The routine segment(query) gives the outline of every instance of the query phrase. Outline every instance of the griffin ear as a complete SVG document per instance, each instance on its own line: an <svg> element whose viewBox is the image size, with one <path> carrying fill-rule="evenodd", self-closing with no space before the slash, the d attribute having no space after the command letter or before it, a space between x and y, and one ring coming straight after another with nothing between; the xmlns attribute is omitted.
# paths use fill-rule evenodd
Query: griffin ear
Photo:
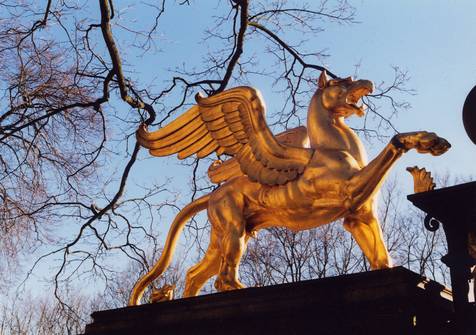
<svg viewBox="0 0 476 335"><path fill-rule="evenodd" d="M326 70L322 70L320 76L319 75L318 85L319 89L324 89L327 85L328 80Z"/></svg>

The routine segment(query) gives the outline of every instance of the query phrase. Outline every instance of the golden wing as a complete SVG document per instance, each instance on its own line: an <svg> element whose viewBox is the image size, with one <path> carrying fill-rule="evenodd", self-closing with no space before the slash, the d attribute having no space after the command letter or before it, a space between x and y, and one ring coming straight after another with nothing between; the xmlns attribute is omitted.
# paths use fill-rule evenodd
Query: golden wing
<svg viewBox="0 0 476 335"><path fill-rule="evenodd" d="M218 184L237 176L244 175L236 158L232 157L224 161L217 160L208 168L208 176L212 182ZM290 129L280 133L275 136L276 140L281 144L299 148L309 148L309 140L306 127L302 126L296 128Z"/></svg>
<svg viewBox="0 0 476 335"><path fill-rule="evenodd" d="M267 125L264 116L265 108L264 103L258 91L250 87L237 87L207 98L196 95L197 104L166 126L154 132L148 132L145 126L141 126L137 132L137 140L143 146L149 149L152 156L165 156L177 153L180 160L195 154L199 159L213 153L231 155L236 159L243 174L247 175L251 180L270 185L282 184L294 179L301 174L311 158L313 151L307 148L301 148L280 144L273 135Z"/></svg>

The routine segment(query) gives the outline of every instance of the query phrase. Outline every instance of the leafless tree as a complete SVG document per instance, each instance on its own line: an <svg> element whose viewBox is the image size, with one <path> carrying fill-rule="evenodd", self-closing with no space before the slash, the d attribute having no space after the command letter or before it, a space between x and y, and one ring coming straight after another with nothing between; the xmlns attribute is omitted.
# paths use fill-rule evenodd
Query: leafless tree
<svg viewBox="0 0 476 335"><path fill-rule="evenodd" d="M90 299L79 294L68 295L68 300L72 308L69 310L65 309L59 302L52 297L39 297L27 295L20 299L11 302L11 305L3 305L0 311L0 333L7 335L21 335L36 334L40 335L61 334L79 334L83 332L85 322L89 320L90 308Z"/></svg>
<svg viewBox="0 0 476 335"><path fill-rule="evenodd" d="M61 294L62 300L60 301L50 294L38 292L26 292L4 301L0 309L0 334L9 335L25 335L34 334L45 335L80 334L84 332L85 325L91 322L90 316L93 311L125 307L128 301L131 290L137 279L142 269L138 262L131 262L121 271L117 271L107 282L103 291L98 294L83 293L80 286L76 288L68 287L62 289ZM179 260L172 265L157 284L159 288L162 283L175 284L178 291L183 290L184 276L183 262L179 256ZM155 250L155 254L159 254L162 250ZM152 260L156 255L150 255Z"/></svg>
<svg viewBox="0 0 476 335"><path fill-rule="evenodd" d="M99 280L115 292L119 291L108 284L121 273L116 264L131 261L130 271L145 271L153 261L147 256L160 249L157 223L161 216L171 217L180 203L166 176L157 173L155 179L141 180L138 165L144 164L134 134L141 122L159 128L193 103L193 95L199 91L211 96L237 84L250 84L257 78L265 78L282 97L282 108L269 116L275 129L291 127L303 121L308 101L315 88L315 79L324 68L333 78L343 73L324 67L325 45L317 49L305 40L314 38L330 24L353 24L356 10L345 0L304 3L281 0L258 1L239 0L217 1L200 44L205 52L190 64L161 63L162 57L157 57L157 76L162 76L152 84L135 72L134 55L154 57L159 54L161 23L173 6L174 12L192 6L199 11L204 4L191 1L142 3L101 0L97 3L48 0L44 2L0 0L0 169L0 284L9 285L13 276L28 279L42 263L55 265L51 280L56 298L62 301L62 288L75 281ZM265 237L291 254L302 254L302 260L283 253L278 268L255 265L284 279L257 279L260 285L351 271L364 266L351 257L355 252L353 241L343 235L342 240L325 242L326 233L341 235L330 227L300 235L274 229ZM407 74L396 67L394 79L388 85L380 80L375 94L365 101L369 108L368 116L355 129L368 136L383 136L386 128L393 132L392 115L409 106L399 100L399 93L412 93L406 88ZM214 189L202 173L210 161L205 159L184 161L190 172L191 198ZM201 220L192 220L187 235L189 244L200 242L208 226ZM23 255L39 255L25 275L17 270ZM310 250L329 250L329 259L318 259ZM147 14L136 21L136 8ZM260 247L258 241L249 251ZM205 247L196 243L199 252ZM385 102L389 108L379 109Z"/></svg>

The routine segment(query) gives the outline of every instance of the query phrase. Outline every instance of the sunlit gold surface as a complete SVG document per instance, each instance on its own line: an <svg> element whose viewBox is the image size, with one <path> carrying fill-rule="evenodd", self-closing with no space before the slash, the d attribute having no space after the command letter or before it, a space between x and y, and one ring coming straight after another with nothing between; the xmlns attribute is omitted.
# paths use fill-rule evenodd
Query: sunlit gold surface
<svg viewBox="0 0 476 335"><path fill-rule="evenodd" d="M180 160L193 154L203 158L213 152L234 156L228 160L211 167L211 179L215 182L224 182L215 191L196 200L182 209L172 223L161 258L153 268L136 283L128 305L137 305L146 287L166 269L171 261L178 237L188 219L199 211L207 209L211 228L210 242L204 258L187 272L184 297L197 295L203 285L210 277L217 275L215 285L219 292L243 287L238 278L238 267L249 237L260 228L279 226L297 231L317 227L343 218L344 226L353 236L374 269L391 267L391 263L375 211L375 196L391 166L403 153L413 148L436 155L444 153L450 146L448 142L435 134L423 131L396 135L377 157L368 164L365 149L357 136L345 123L345 118L355 114L363 115L364 109L356 105L361 97L372 92L373 86L370 81L346 79L329 80L323 72L319 79L319 87L312 99L308 110L307 131L310 148L302 147L302 129L289 136L292 143L274 137L265 122L263 102L258 91L249 87L237 87L208 98L197 96L197 104L167 126L150 133L142 126L137 133L138 141L156 157L178 153Z"/></svg>
<svg viewBox="0 0 476 335"><path fill-rule="evenodd" d="M244 174L241 170L239 161L235 158L230 158L225 161L217 160L208 168L208 176L212 182L218 184L237 176L241 176ZM306 127L301 126L296 128L285 131L275 136L277 141L281 144L294 147L309 148L309 140Z"/></svg>
<svg viewBox="0 0 476 335"><path fill-rule="evenodd" d="M429 191L434 189L436 185L434 182L430 172L426 171L426 169L424 168L419 168L416 166L412 167L407 167L406 171L408 171L412 174L414 181L414 193L417 193Z"/></svg>
<svg viewBox="0 0 476 335"><path fill-rule="evenodd" d="M150 297L150 301L151 303L155 303L165 301L169 301L174 299L174 297L175 285L170 285L166 284L161 288L153 288Z"/></svg>

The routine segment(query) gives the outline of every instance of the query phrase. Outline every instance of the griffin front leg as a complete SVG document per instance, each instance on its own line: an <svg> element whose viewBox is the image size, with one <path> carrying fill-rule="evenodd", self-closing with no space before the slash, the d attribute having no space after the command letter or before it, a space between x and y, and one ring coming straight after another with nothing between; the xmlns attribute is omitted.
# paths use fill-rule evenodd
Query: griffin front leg
<svg viewBox="0 0 476 335"><path fill-rule="evenodd" d="M347 186L347 191L348 197L351 203L351 209L356 209L368 199L370 199L379 189L385 177L394 163L404 153L411 149L415 149L421 153L430 153L433 155L440 155L447 151L451 146L449 142L443 138L439 137L434 133L422 131L418 132L403 133L395 135L390 142L379 155L366 166L352 177Z"/></svg>
<svg viewBox="0 0 476 335"><path fill-rule="evenodd" d="M371 202L369 202L358 211L350 215L344 219L344 228L351 233L354 238L369 262L372 269L380 269L392 267L392 262L385 244L381 228Z"/></svg>
<svg viewBox="0 0 476 335"><path fill-rule="evenodd" d="M351 210L356 210L364 203L375 195L378 191L386 176L395 162L401 157L405 150L397 147L393 144L389 143L380 154L367 165L351 177L346 187L346 201Z"/></svg>

